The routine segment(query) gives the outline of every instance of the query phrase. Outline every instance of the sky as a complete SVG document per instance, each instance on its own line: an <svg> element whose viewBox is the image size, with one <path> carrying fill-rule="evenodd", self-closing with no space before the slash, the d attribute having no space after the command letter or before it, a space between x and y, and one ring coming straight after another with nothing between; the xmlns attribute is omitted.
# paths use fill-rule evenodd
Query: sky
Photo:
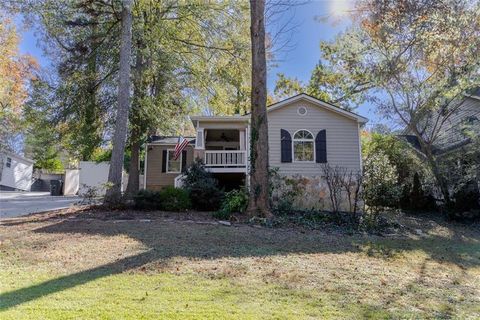
<svg viewBox="0 0 480 320"><path fill-rule="evenodd" d="M346 1L322 0L315 0L305 4L296 6L283 15L281 21L276 25L282 25L289 22L296 27L290 38L293 48L278 53L278 67L269 70L268 77L268 87L272 92L274 87L277 73L284 73L288 76L295 77L303 81L308 81L312 71L320 58L320 41L331 41L350 24L349 17L338 15L339 3L346 3ZM327 21L322 22L314 19L317 17L328 17ZM274 29L269 32L275 33Z"/></svg>
<svg viewBox="0 0 480 320"><path fill-rule="evenodd" d="M296 5L280 16L277 23L267 27L271 33L289 21L295 27L294 31L287 34L290 45L288 49L277 52L275 66L269 69L267 75L267 86L271 93L275 85L277 73L284 73L286 76L296 78L304 82L308 81L312 71L320 58L320 41L326 41L333 40L338 33L343 31L350 23L349 18L344 14L350 4L349 0L313 0L306 2L302 0L302 4ZM49 59L43 55L42 50L39 46L38 40L33 31L25 28L22 32L22 40L20 44L20 51L34 56L42 67L48 67L50 63ZM367 103L360 106L355 112L370 119L370 125L380 122L372 107ZM325 21L319 22L315 17L330 17Z"/></svg>

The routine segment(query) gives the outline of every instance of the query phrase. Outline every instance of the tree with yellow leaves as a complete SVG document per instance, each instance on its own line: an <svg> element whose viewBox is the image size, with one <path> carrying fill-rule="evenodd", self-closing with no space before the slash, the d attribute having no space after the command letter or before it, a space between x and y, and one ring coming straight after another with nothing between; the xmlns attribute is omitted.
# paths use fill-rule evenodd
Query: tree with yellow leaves
<svg viewBox="0 0 480 320"><path fill-rule="evenodd" d="M15 24L2 13L0 13L0 148L13 149L12 139L21 127L21 117L23 105L28 95L27 88L27 84L34 76L34 70L38 68L37 64L33 57L19 53L19 43L20 41Z"/></svg>

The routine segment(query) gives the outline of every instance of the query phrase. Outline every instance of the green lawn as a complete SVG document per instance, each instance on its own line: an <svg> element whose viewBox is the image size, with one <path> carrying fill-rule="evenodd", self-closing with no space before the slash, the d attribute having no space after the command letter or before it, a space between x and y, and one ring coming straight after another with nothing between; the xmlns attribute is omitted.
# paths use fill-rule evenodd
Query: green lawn
<svg viewBox="0 0 480 320"><path fill-rule="evenodd" d="M416 228L422 228L424 232L386 238L362 235L350 235L328 232L260 228L243 225L228 226L167 219L122 221L88 219L77 217L50 217L46 219L26 218L0 223L0 319L161 319L245 319L392 318L480 318L480 229L431 221L405 220Z"/></svg>

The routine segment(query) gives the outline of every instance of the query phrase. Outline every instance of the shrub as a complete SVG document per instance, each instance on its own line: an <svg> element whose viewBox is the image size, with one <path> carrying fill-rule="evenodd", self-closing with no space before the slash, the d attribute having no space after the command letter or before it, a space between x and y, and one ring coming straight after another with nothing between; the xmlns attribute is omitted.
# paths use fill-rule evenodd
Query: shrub
<svg viewBox="0 0 480 320"><path fill-rule="evenodd" d="M398 184L397 179L398 178L396 168L389 160L385 154L379 150L377 153L371 154L365 159L364 166L364 185L363 196L366 203L373 211L378 211L385 207L396 208L398 205L401 193L401 186Z"/></svg>
<svg viewBox="0 0 480 320"><path fill-rule="evenodd" d="M188 191L192 206L195 210L206 211L213 211L219 209L224 197L224 192L218 186L218 182L210 173L205 170L203 163L200 159L196 159L192 165L185 171L184 188Z"/></svg>
<svg viewBox="0 0 480 320"><path fill-rule="evenodd" d="M400 208L404 209L416 211L427 211L434 210L436 206L435 199L432 195L427 193L421 183L419 174L415 173L413 177L413 184L404 184L402 195L400 201Z"/></svg>
<svg viewBox="0 0 480 320"><path fill-rule="evenodd" d="M187 191L183 189L172 187L174 186L168 186L159 193L159 197L161 205L161 210L172 211L183 211L189 209L191 205L190 199Z"/></svg>
<svg viewBox="0 0 480 320"><path fill-rule="evenodd" d="M82 199L79 203L81 205L90 205L95 204L100 197L99 193L100 191L98 187L93 186L89 186L85 184L82 184L82 192L79 194Z"/></svg>
<svg viewBox="0 0 480 320"><path fill-rule="evenodd" d="M478 219L480 218L480 191L478 185L475 181L470 181L470 182L462 186L453 196L454 201L451 208L446 208L449 209L449 218L460 221L466 221Z"/></svg>
<svg viewBox="0 0 480 320"><path fill-rule="evenodd" d="M161 209L161 201L160 192L148 190L140 190L133 198L135 208L145 210L157 210Z"/></svg>
<svg viewBox="0 0 480 320"><path fill-rule="evenodd" d="M220 219L229 219L232 214L239 213L244 213L247 207L248 201L248 195L244 187L243 189L233 190L226 193L220 210L214 213L214 217Z"/></svg>
<svg viewBox="0 0 480 320"><path fill-rule="evenodd" d="M432 195L436 192L435 183L430 171L423 161L406 142L393 135L365 132L362 136L362 148L364 163L365 200L367 205L374 210L387 207L392 208L398 208L424 211L434 209L435 205L435 201ZM381 172L385 172L384 176Z"/></svg>

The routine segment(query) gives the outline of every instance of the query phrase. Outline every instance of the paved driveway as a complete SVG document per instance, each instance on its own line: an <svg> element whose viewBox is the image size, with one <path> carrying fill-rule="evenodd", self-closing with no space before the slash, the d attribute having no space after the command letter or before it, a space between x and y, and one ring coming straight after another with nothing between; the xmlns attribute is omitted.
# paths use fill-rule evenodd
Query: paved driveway
<svg viewBox="0 0 480 320"><path fill-rule="evenodd" d="M79 200L78 196L50 196L50 193L46 192L12 192L0 191L0 219L7 218L16 217L33 213L60 209L69 207Z"/></svg>

